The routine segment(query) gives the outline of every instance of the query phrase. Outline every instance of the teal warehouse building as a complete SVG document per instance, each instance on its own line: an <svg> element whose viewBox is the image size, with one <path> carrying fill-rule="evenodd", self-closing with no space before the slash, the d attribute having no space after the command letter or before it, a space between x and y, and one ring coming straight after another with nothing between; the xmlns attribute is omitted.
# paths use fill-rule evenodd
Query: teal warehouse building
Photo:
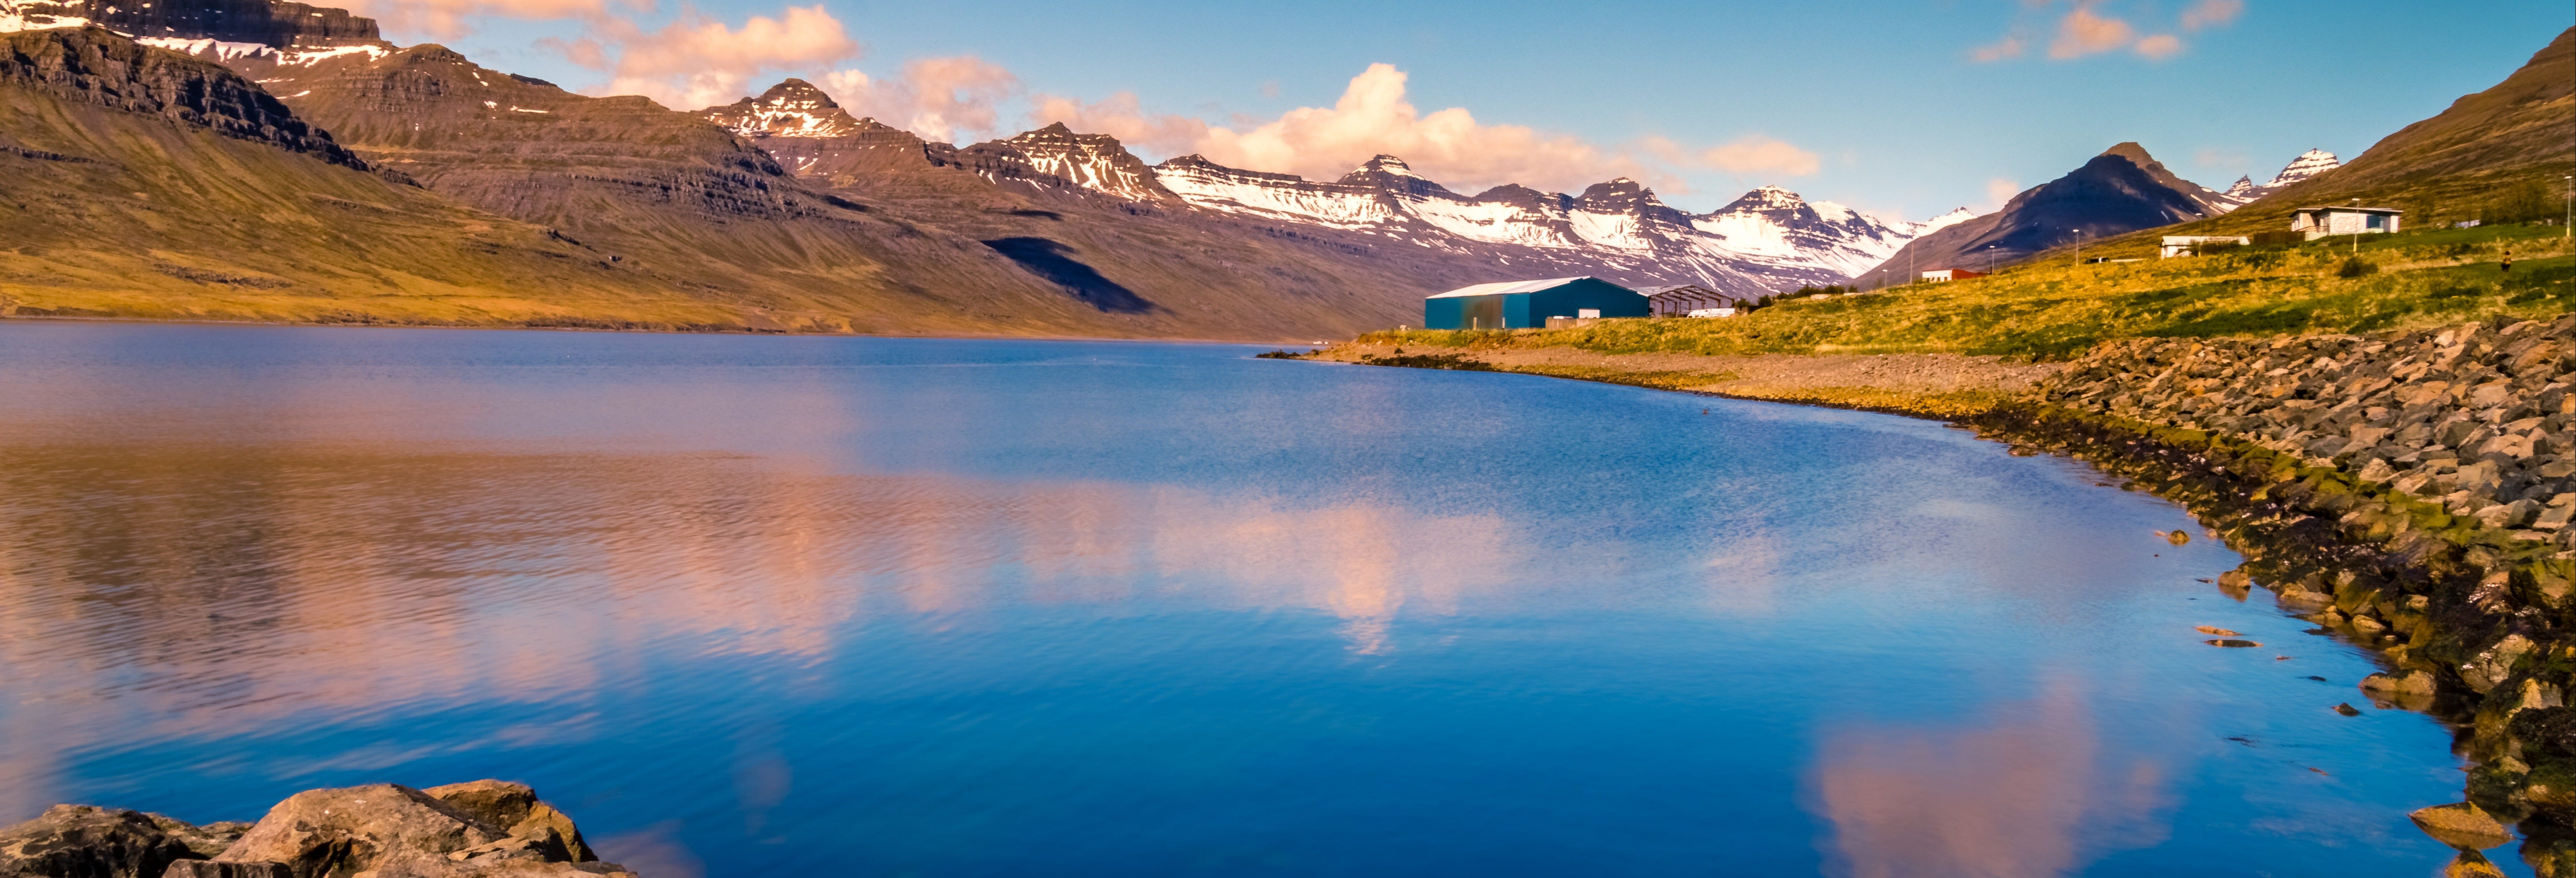
<svg viewBox="0 0 2576 878"><path fill-rule="evenodd" d="M1504 282L1473 285L1426 298L1423 327L1430 329L1495 329L1544 327L1550 317L1650 317L1649 298L1631 289L1590 277Z"/></svg>

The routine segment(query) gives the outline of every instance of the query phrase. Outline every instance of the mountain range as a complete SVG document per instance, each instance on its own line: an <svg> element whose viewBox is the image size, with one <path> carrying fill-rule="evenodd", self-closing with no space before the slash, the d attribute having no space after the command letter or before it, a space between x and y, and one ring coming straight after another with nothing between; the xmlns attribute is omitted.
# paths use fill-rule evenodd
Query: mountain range
<svg viewBox="0 0 2576 878"><path fill-rule="evenodd" d="M1911 242L1885 263L1859 276L1857 284L1868 289L1909 282L1923 270L1955 268L1988 272L2049 249L2228 213L2246 202L2179 178L2135 143L2118 143L2068 174L2015 195L1998 211L1959 222Z"/></svg>
<svg viewBox="0 0 2576 878"><path fill-rule="evenodd" d="M1802 285L1840 282L1965 212L1926 223L1893 223L1767 186L1707 215L1679 211L1633 180L1610 180L1573 195L1505 185L1463 196L1382 155L1329 182L1228 168L1189 155L1149 166L1114 139L1055 125L961 148L848 114L814 86L794 79L731 105L675 112L638 97L591 97L486 67L439 45L393 46L367 18L275 0L178 0L150 5L0 0L0 28L13 29L0 72L10 109L0 120L0 159L27 171L0 228L19 247L0 251L0 313L411 323L648 326L899 333L1315 338L1407 322L1425 294L1503 277L1591 275L1636 286L1691 282L1748 297ZM100 96L172 94L172 70L194 91L258 110L222 113ZM155 157L104 132L142 126L186 144ZM230 236L176 234L193 221L235 230ZM236 134L301 131L299 144ZM85 205L68 219L43 203Z"/></svg>
<svg viewBox="0 0 2576 878"><path fill-rule="evenodd" d="M1393 244L1509 265L1556 266L1638 283L1696 283L1750 297L1788 286L1839 282L1885 259L1908 240L1969 216L1964 210L1921 223L1889 223L1829 202L1809 203L1783 188L1765 186L1712 213L1695 215L1672 209L1637 181L1614 178L1574 196L1505 184L1468 197L1418 174L1398 156L1378 155L1331 182L1224 167L1192 154L1149 166L1109 136L1077 133L1059 123L1000 140L961 147L926 141L871 119L853 118L819 88L791 78L752 98L700 111L700 115L763 147L800 175L852 194L879 192L921 167L962 169L1000 188L1127 207L1131 215L1216 215L1264 226L1290 225L1307 234L1341 233L1374 246Z"/></svg>
<svg viewBox="0 0 2576 878"><path fill-rule="evenodd" d="M2217 192L2177 177L2134 144L2124 144L1980 217L1962 209L1922 223L1891 222L1765 185L1708 214L1673 209L1637 180L1612 179L1571 194L1508 184L1462 194L1383 154L1330 181L1226 167L1194 155L1148 164L1113 138L1056 125L959 147L850 114L812 84L792 79L728 105L675 111L640 97L592 97L486 67L439 45L393 46L366 17L279 0L183 0L126 6L93 0L0 0L0 241L0 313L303 321L1277 339L1326 337L1408 322L1427 293L1499 279L1590 275L1632 286L1695 283L1746 298L1812 284L1900 282L1921 268L2000 266L2054 248L2181 222L2191 229L2277 211L2284 200L2445 179L2443 167L2514 169L2481 181L2537 179L2568 103L2566 35L2505 83L2386 140L2346 168L2312 150L2265 184Z"/></svg>

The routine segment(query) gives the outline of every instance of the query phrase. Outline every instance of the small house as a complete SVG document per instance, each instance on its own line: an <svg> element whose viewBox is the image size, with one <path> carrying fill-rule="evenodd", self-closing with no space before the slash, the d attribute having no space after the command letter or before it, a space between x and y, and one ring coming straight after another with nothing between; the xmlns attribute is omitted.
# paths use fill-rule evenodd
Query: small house
<svg viewBox="0 0 2576 878"><path fill-rule="evenodd" d="M2161 237L2160 258L2195 255L2206 246L2214 244L2244 246L2253 243L2249 236L2190 236L2170 235Z"/></svg>
<svg viewBox="0 0 2576 878"><path fill-rule="evenodd" d="M1719 316L1699 314L1695 312L1726 310L1731 315L1735 302L1733 298L1694 284L1648 287L1636 291L1646 297L1649 303L1651 316L1658 317L1693 316Z"/></svg>
<svg viewBox="0 0 2576 878"><path fill-rule="evenodd" d="M2307 240L2336 235L2355 235L2371 233L2393 233L2399 230L2402 211L2396 209L2361 207L2309 207L2296 210L2292 218L2291 231L2303 233Z"/></svg>
<svg viewBox="0 0 2576 878"><path fill-rule="evenodd" d="M1953 268L1946 268L1921 271L1920 276L1921 282L1942 283L1988 276L1989 272L1982 272Z"/></svg>
<svg viewBox="0 0 2576 878"><path fill-rule="evenodd" d="M1591 277L1499 282L1469 286L1432 296L1425 299L1424 326L1428 329L1494 329L1543 327L1551 317L1582 318L1648 317L1651 313L1648 299L1634 290Z"/></svg>

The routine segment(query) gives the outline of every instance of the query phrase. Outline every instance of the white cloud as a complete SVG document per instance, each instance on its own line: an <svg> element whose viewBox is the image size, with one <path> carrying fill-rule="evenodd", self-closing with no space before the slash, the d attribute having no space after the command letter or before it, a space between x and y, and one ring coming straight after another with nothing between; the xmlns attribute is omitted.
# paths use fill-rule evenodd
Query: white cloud
<svg viewBox="0 0 2576 878"><path fill-rule="evenodd" d="M2081 3L2060 20L2056 37L2051 42L2048 53L2050 58L2063 60L2125 48L2136 41L2134 28L2124 20L2094 14L2091 3Z"/></svg>
<svg viewBox="0 0 2576 878"><path fill-rule="evenodd" d="M1076 99L1046 95L1037 96L1031 115L1031 123L1041 125L1060 121L1077 132L1105 134L1115 138L1133 151L1164 155L1205 152L1211 126L1198 119L1175 115L1153 115L1142 110L1138 97L1130 92L1119 92L1102 101L1087 104Z"/></svg>
<svg viewBox="0 0 2576 878"><path fill-rule="evenodd" d="M1325 179L1339 177L1377 153L1400 155L1418 173L1466 192L1508 182L1571 191L1614 177L1626 176L1658 185L1678 186L1675 176L1624 151L1598 146L1573 136L1543 132L1524 126L1483 124L1462 107L1423 113L1407 101L1407 73L1380 62L1354 77L1332 108L1297 107L1270 121L1225 128L1178 116L1155 116L1142 112L1132 95L1121 94L1091 105L1061 97L1040 97L1034 114L1038 123L1062 121L1077 129L1103 132L1155 152L1195 152L1221 165Z"/></svg>
<svg viewBox="0 0 2576 878"><path fill-rule="evenodd" d="M1985 185L1985 190L1988 207L1983 212L1991 212L1999 209L2022 191L2022 187L2015 181L2008 178L1997 177L1989 180Z"/></svg>
<svg viewBox="0 0 2576 878"><path fill-rule="evenodd" d="M2140 39L2133 48L2140 56L2160 61L2180 53L2184 47L2178 37L2168 34L2161 34Z"/></svg>
<svg viewBox="0 0 2576 878"><path fill-rule="evenodd" d="M2006 59L2020 57L2025 52L2025 41L2018 35L2008 35L1995 43L1973 49L1969 53L1971 60L1980 63L1988 63Z"/></svg>
<svg viewBox="0 0 2576 878"><path fill-rule="evenodd" d="M687 110L732 101L746 94L755 77L787 71L805 70L855 57L861 50L836 18L820 5L787 8L780 17L751 16L738 29L703 15L688 12L659 30L647 32L627 19L610 19L595 23L592 36L556 45L572 62L610 72L611 80L594 93L644 95L675 109Z"/></svg>
<svg viewBox="0 0 2576 878"><path fill-rule="evenodd" d="M1791 176L1802 176L1815 173L1821 167L1816 154L1777 139L1755 135L1704 151L1698 157L1701 163L1717 169L1739 174L1769 173Z"/></svg>
<svg viewBox="0 0 2576 878"><path fill-rule="evenodd" d="M2181 23L2185 29L2195 31L2210 27L2229 24L2244 11L2244 0L2199 0L2182 14Z"/></svg>
<svg viewBox="0 0 2576 878"><path fill-rule="evenodd" d="M1021 82L1009 70L973 56L914 60L906 64L900 78L879 81L858 70L840 70L825 74L821 87L849 112L904 129L931 140L956 141L993 134L999 130L999 104L1022 93Z"/></svg>

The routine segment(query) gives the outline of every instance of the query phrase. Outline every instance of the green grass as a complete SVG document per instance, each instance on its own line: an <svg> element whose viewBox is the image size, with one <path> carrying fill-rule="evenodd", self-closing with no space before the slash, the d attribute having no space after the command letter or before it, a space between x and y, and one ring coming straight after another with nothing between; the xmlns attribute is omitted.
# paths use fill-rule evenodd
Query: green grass
<svg viewBox="0 0 2576 878"><path fill-rule="evenodd" d="M2105 339L2128 337L2242 336L2357 332L2413 328L2505 315L2540 317L2576 310L2576 261L2558 227L2512 226L2438 230L2366 237L2356 253L2375 270L2355 277L2338 276L2355 252L2349 239L2142 262L2082 264L2070 254L2011 268L1991 277L1948 284L1904 286L1875 294L1786 302L1734 319L1607 320L1587 327L1551 330L1378 332L1360 341L1473 348L1566 346L1609 353L1966 353L2054 359L2070 357ZM2496 263L2507 248L2516 257L2510 273Z"/></svg>

